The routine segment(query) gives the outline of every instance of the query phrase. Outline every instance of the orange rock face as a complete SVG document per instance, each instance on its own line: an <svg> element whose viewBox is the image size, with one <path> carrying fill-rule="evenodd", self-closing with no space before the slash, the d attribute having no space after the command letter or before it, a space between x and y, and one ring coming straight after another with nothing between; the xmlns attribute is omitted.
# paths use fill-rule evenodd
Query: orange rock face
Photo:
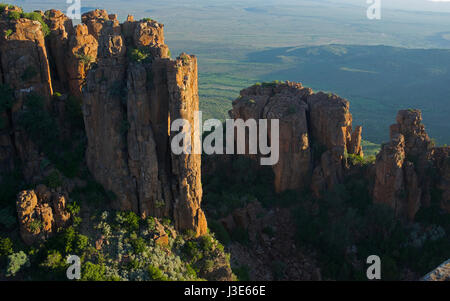
<svg viewBox="0 0 450 301"><path fill-rule="evenodd" d="M20 229L20 234L22 239L27 245L31 245L36 242L45 240L49 237L60 227L62 227L66 224L70 217L70 213L67 212L65 206L65 198L56 194L52 195L45 187L41 186L37 190L39 193L33 190L23 191L18 194L16 204ZM46 199L50 194L53 199L53 204L46 203Z"/></svg>
<svg viewBox="0 0 450 301"><path fill-rule="evenodd" d="M0 31L3 33L10 29L9 35L3 34L0 35L0 58L4 82L14 89L17 97L19 101L23 101L23 96L31 92L34 92L47 97L48 102L50 100L49 96L52 95L52 86L50 74L50 69L48 61L48 55L41 24L38 22L27 19L11 20L0 18Z"/></svg>
<svg viewBox="0 0 450 301"><path fill-rule="evenodd" d="M0 18L0 61L1 83L10 86L17 101L10 112L1 112L2 124L5 128L0 129L0 165L9 171L14 168L14 156L20 157L27 180L31 182L39 171L43 156L33 142L17 125L17 117L24 108L23 101L28 94L34 93L44 96L47 101L45 109L58 111L58 103L53 101L53 90L63 94L77 96L83 104L83 112L88 143L86 155L87 165L95 178L106 190L114 192L117 197L112 203L112 207L121 210L131 210L143 216L168 217L174 220L178 230L191 230L199 236L207 232L206 218L200 207L202 196L200 164L200 156L173 156L168 148L171 138L169 118L186 118L191 120L198 109L197 62L196 57L185 55L176 61L169 60L169 49L164 43L164 25L152 20L135 21L131 15L124 24L120 24L116 16L103 10L96 10L82 15L82 23L74 28L71 21L61 11L51 10L42 15L50 30L46 45L41 23L27 19L11 20L6 16L7 10ZM64 225L68 218L64 210L65 199L59 196L53 196L45 201L49 206L40 207L39 203L32 208L31 218L43 221L43 229L38 236L54 230L50 225L57 227ZM30 242L35 235L28 232L25 221L22 226L24 239Z"/></svg>
<svg viewBox="0 0 450 301"><path fill-rule="evenodd" d="M106 14L99 11L84 15L83 19L92 35L98 38L98 47L97 68L89 70L83 95L83 109L88 140L87 159L88 166L98 182L117 196L113 204L115 209L131 210L143 216L168 217L173 219L178 230L191 230L199 236L205 234L207 230L206 218L200 207L202 196L200 155L188 155L174 156L168 148L170 141L170 120L182 117L192 122L199 105L197 65L196 58L186 55L176 61L167 60L168 48L164 43L163 26L155 21L142 21L136 22L130 17L121 27L114 22L105 22ZM126 52L136 48L147 58L140 62L133 61Z"/></svg>
<svg viewBox="0 0 450 301"><path fill-rule="evenodd" d="M233 102L233 109L229 115L234 119L278 119L280 123L280 160L273 168L275 176L275 191L280 192L288 190L295 190L311 186L316 195L320 195L323 190L330 189L336 184L342 182L345 163L345 153L363 155L361 145L361 126L352 133L352 117L349 111L349 102L334 95L330 96L323 93L314 94L311 89L305 88L300 84L287 82L280 84L265 84L251 87L242 91L240 97Z"/></svg>

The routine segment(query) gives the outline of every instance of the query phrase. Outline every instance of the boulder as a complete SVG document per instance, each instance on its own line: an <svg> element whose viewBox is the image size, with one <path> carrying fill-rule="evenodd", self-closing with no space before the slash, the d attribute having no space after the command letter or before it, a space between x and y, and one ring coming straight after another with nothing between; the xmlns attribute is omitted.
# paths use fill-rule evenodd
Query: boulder
<svg viewBox="0 0 450 301"><path fill-rule="evenodd" d="M45 186L41 185L35 190L26 190L19 193L17 197L16 205L20 230L20 234L22 239L27 245L31 245L35 243L44 241L50 237L58 228L66 226L67 223L70 217L70 213L66 211L65 204L65 200L63 196L58 197L52 196ZM53 202L49 203L48 202L50 198L53 198Z"/></svg>

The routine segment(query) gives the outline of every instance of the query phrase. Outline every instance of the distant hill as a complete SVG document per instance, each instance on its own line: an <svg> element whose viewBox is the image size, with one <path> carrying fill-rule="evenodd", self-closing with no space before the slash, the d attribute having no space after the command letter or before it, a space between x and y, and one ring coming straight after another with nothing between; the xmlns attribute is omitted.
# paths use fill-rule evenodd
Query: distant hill
<svg viewBox="0 0 450 301"><path fill-rule="evenodd" d="M399 109L416 108L423 111L424 123L431 136L440 144L448 144L450 140L450 123L448 119L450 115L450 50L436 50L410 49L382 46L352 46L331 45L303 48L277 48L249 53L239 64L257 72L252 73L253 77L245 79L242 72L228 70L222 74L205 73L200 75L201 82L221 82L225 85L229 80L218 80L222 78L234 78L234 87L239 82L238 78L242 78L242 86L250 79L263 81L282 80L298 81L317 90L332 91L349 100L351 104L351 111L356 123L364 126L363 138L380 144L388 139L388 129ZM228 108L229 102L217 104L206 98L203 105L205 110L215 112L219 108L225 112ZM201 95L211 95L200 88ZM207 88L214 90L213 84Z"/></svg>

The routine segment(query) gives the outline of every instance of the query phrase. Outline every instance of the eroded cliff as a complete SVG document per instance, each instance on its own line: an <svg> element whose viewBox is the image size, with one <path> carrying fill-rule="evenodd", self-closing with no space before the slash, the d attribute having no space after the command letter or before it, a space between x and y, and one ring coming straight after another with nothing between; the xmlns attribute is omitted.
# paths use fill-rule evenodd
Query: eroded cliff
<svg viewBox="0 0 450 301"><path fill-rule="evenodd" d="M198 111L197 61L195 56L183 54L176 60L170 60L168 47L164 43L164 25L149 19L137 21L130 15L125 23L120 24L116 15L109 15L105 10L96 10L82 15L82 24L73 27L72 21L59 11L54 10L24 14L19 7L7 6L1 14L0 22L1 35L0 39L1 81L4 98L9 97L2 107L2 119L0 160L4 172L13 171L18 165L14 158L18 158L29 184L37 183L47 175L42 172L42 161L48 162L48 154L21 121L30 109L35 116L36 109L30 106L32 97L43 97L45 101L39 112L56 116L58 129L65 128L66 138L70 138L70 130L65 119L72 112L64 108L68 100L76 99L82 106L85 133L87 138L86 163L92 175L107 191L111 191L111 204L114 209L133 211L143 217L171 218L179 231L191 230L199 237L207 232L206 218L200 207L202 196L200 155L173 155L168 149L173 135L170 131L170 121L181 117L193 122L194 111Z"/></svg>

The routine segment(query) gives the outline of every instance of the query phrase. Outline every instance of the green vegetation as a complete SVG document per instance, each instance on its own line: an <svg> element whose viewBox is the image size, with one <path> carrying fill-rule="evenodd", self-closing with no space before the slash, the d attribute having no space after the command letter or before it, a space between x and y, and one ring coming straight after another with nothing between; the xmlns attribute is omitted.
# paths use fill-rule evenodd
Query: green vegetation
<svg viewBox="0 0 450 301"><path fill-rule="evenodd" d="M138 216L133 212L118 212L116 216L116 221L120 226L125 228L126 229L130 232L137 232L139 229L139 222L140 220Z"/></svg>
<svg viewBox="0 0 450 301"><path fill-rule="evenodd" d="M129 59L133 62L143 63L147 63L151 58L151 55L148 49L146 48L140 48L140 49L128 47L128 55Z"/></svg>
<svg viewBox="0 0 450 301"><path fill-rule="evenodd" d="M149 265L148 270L149 275L151 280L158 281L167 281L169 280L163 273L159 268L152 266L154 265Z"/></svg>
<svg viewBox="0 0 450 301"><path fill-rule="evenodd" d="M47 186L52 189L55 189L61 186L62 184L62 180L60 175L58 171L54 170L46 179L46 181L45 181Z"/></svg>
<svg viewBox="0 0 450 301"><path fill-rule="evenodd" d="M48 26L43 19L42 15L40 13L36 12L31 12L29 13L23 13L21 14L21 18L24 18L32 20L37 21L41 24L42 30L44 34L44 36L48 36L50 34L50 30Z"/></svg>
<svg viewBox="0 0 450 301"><path fill-rule="evenodd" d="M37 219L36 219L29 223L29 228L31 231L31 232L36 234L39 233L43 226L42 221Z"/></svg>
<svg viewBox="0 0 450 301"><path fill-rule="evenodd" d="M45 37L49 35L50 34L50 30L48 26L43 19L42 15L40 13L36 12L32 12L28 13L15 11L10 11L8 14L8 18L12 20L18 20L22 18L29 19L29 20L38 21L41 25L42 31ZM0 13L4 11L6 6L9 6L3 3L1 7L0 5Z"/></svg>
<svg viewBox="0 0 450 301"><path fill-rule="evenodd" d="M8 261L6 275L8 277L14 276L21 270L25 267L29 267L30 263L28 256L22 251L20 251L20 252L12 254L8 256Z"/></svg>
<svg viewBox="0 0 450 301"><path fill-rule="evenodd" d="M8 18L11 20L19 20L21 17L21 13L16 11L10 11L8 14Z"/></svg>
<svg viewBox="0 0 450 301"><path fill-rule="evenodd" d="M354 262L364 262L369 255L376 254L382 258L385 280L398 279L405 268L411 269L421 276L446 260L446 252L450 247L450 217L438 208L443 195L437 191L433 194L432 209L421 209L417 215L417 223L412 226L402 223L395 218L392 210L384 206L373 204L368 181L363 177L356 175L347 177L342 185L336 185L334 190L324 194L322 198L316 200L310 191L306 190L302 192L287 191L281 194L275 194L273 190L273 179L271 173L264 174L260 169L252 168L252 163L242 158L236 158L231 165L229 161L223 165L215 162L218 172L203 175L204 191L203 203L210 228L225 245L231 240L248 246L248 234L246 230L238 227L229 234L217 220L227 216L235 209L245 207L248 202L257 199L266 207L287 207L293 212L297 225L296 237L299 248L306 248L314 250L324 279L351 280L365 280L364 269L355 268ZM348 159L350 164L363 167L373 164L374 156L364 158L349 154ZM274 262L272 269L275 279L283 279L285 265L281 262ZM262 232L270 236L275 234L269 224ZM233 269L239 278L245 278L237 267ZM215 158L203 158L206 164Z"/></svg>
<svg viewBox="0 0 450 301"><path fill-rule="evenodd" d="M180 57L181 61L182 59L182 64L186 66L187 65L190 63L190 57L186 54L182 54Z"/></svg>
<svg viewBox="0 0 450 301"><path fill-rule="evenodd" d="M13 245L10 238L0 238L0 257L7 256L13 253Z"/></svg>
<svg viewBox="0 0 450 301"><path fill-rule="evenodd" d="M145 22L149 22L153 21L153 19L146 17L148 18L143 18L142 21Z"/></svg>
<svg viewBox="0 0 450 301"><path fill-rule="evenodd" d="M321 199L315 200L307 196L298 199L299 206L296 212L299 245L309 245L319 252L318 258L321 266L323 276L327 279L350 280L362 280L366 278L362 270L353 268L351 262L355 260L362 261L370 255L375 254L379 255L384 263L384 280L399 279L399 271L406 267L412 269L420 274L424 274L446 259L445 251L449 246L448 232L440 232L432 239L421 240L421 244L414 244L414 234L416 230L406 227L395 218L392 209L379 205L373 205L366 182L356 177L347 178L346 184L337 186L333 192L328 193ZM319 210L312 210L311 202L318 202ZM427 229L429 225L423 224L414 226ZM433 224L437 223L439 219L434 219ZM349 248L353 248L354 252L349 252ZM438 228L449 226L442 225Z"/></svg>
<svg viewBox="0 0 450 301"><path fill-rule="evenodd" d="M5 3L0 3L0 13L3 13L10 5Z"/></svg>
<svg viewBox="0 0 450 301"><path fill-rule="evenodd" d="M369 166L375 163L376 159L376 157L372 155L373 156L366 156L362 157L358 155L352 154L348 154L348 156L347 158L351 165L356 166Z"/></svg>
<svg viewBox="0 0 450 301"><path fill-rule="evenodd" d="M27 96L25 103L26 108L21 114L19 122L20 125L46 155L49 160L67 177L72 178L80 173L81 163L84 159L85 144L82 118L81 111L81 106L74 98L69 97L66 104L67 121L72 130L72 137L63 139L60 132L56 118L49 113L45 106L45 102L43 98L35 94L31 94Z"/></svg>
<svg viewBox="0 0 450 301"><path fill-rule="evenodd" d="M11 29L9 29L5 31L5 35L7 38L11 36L13 34L13 30Z"/></svg>
<svg viewBox="0 0 450 301"><path fill-rule="evenodd" d="M75 54L76 58L82 62L86 69L87 68L96 60L91 56L83 53L82 53L80 54Z"/></svg>

